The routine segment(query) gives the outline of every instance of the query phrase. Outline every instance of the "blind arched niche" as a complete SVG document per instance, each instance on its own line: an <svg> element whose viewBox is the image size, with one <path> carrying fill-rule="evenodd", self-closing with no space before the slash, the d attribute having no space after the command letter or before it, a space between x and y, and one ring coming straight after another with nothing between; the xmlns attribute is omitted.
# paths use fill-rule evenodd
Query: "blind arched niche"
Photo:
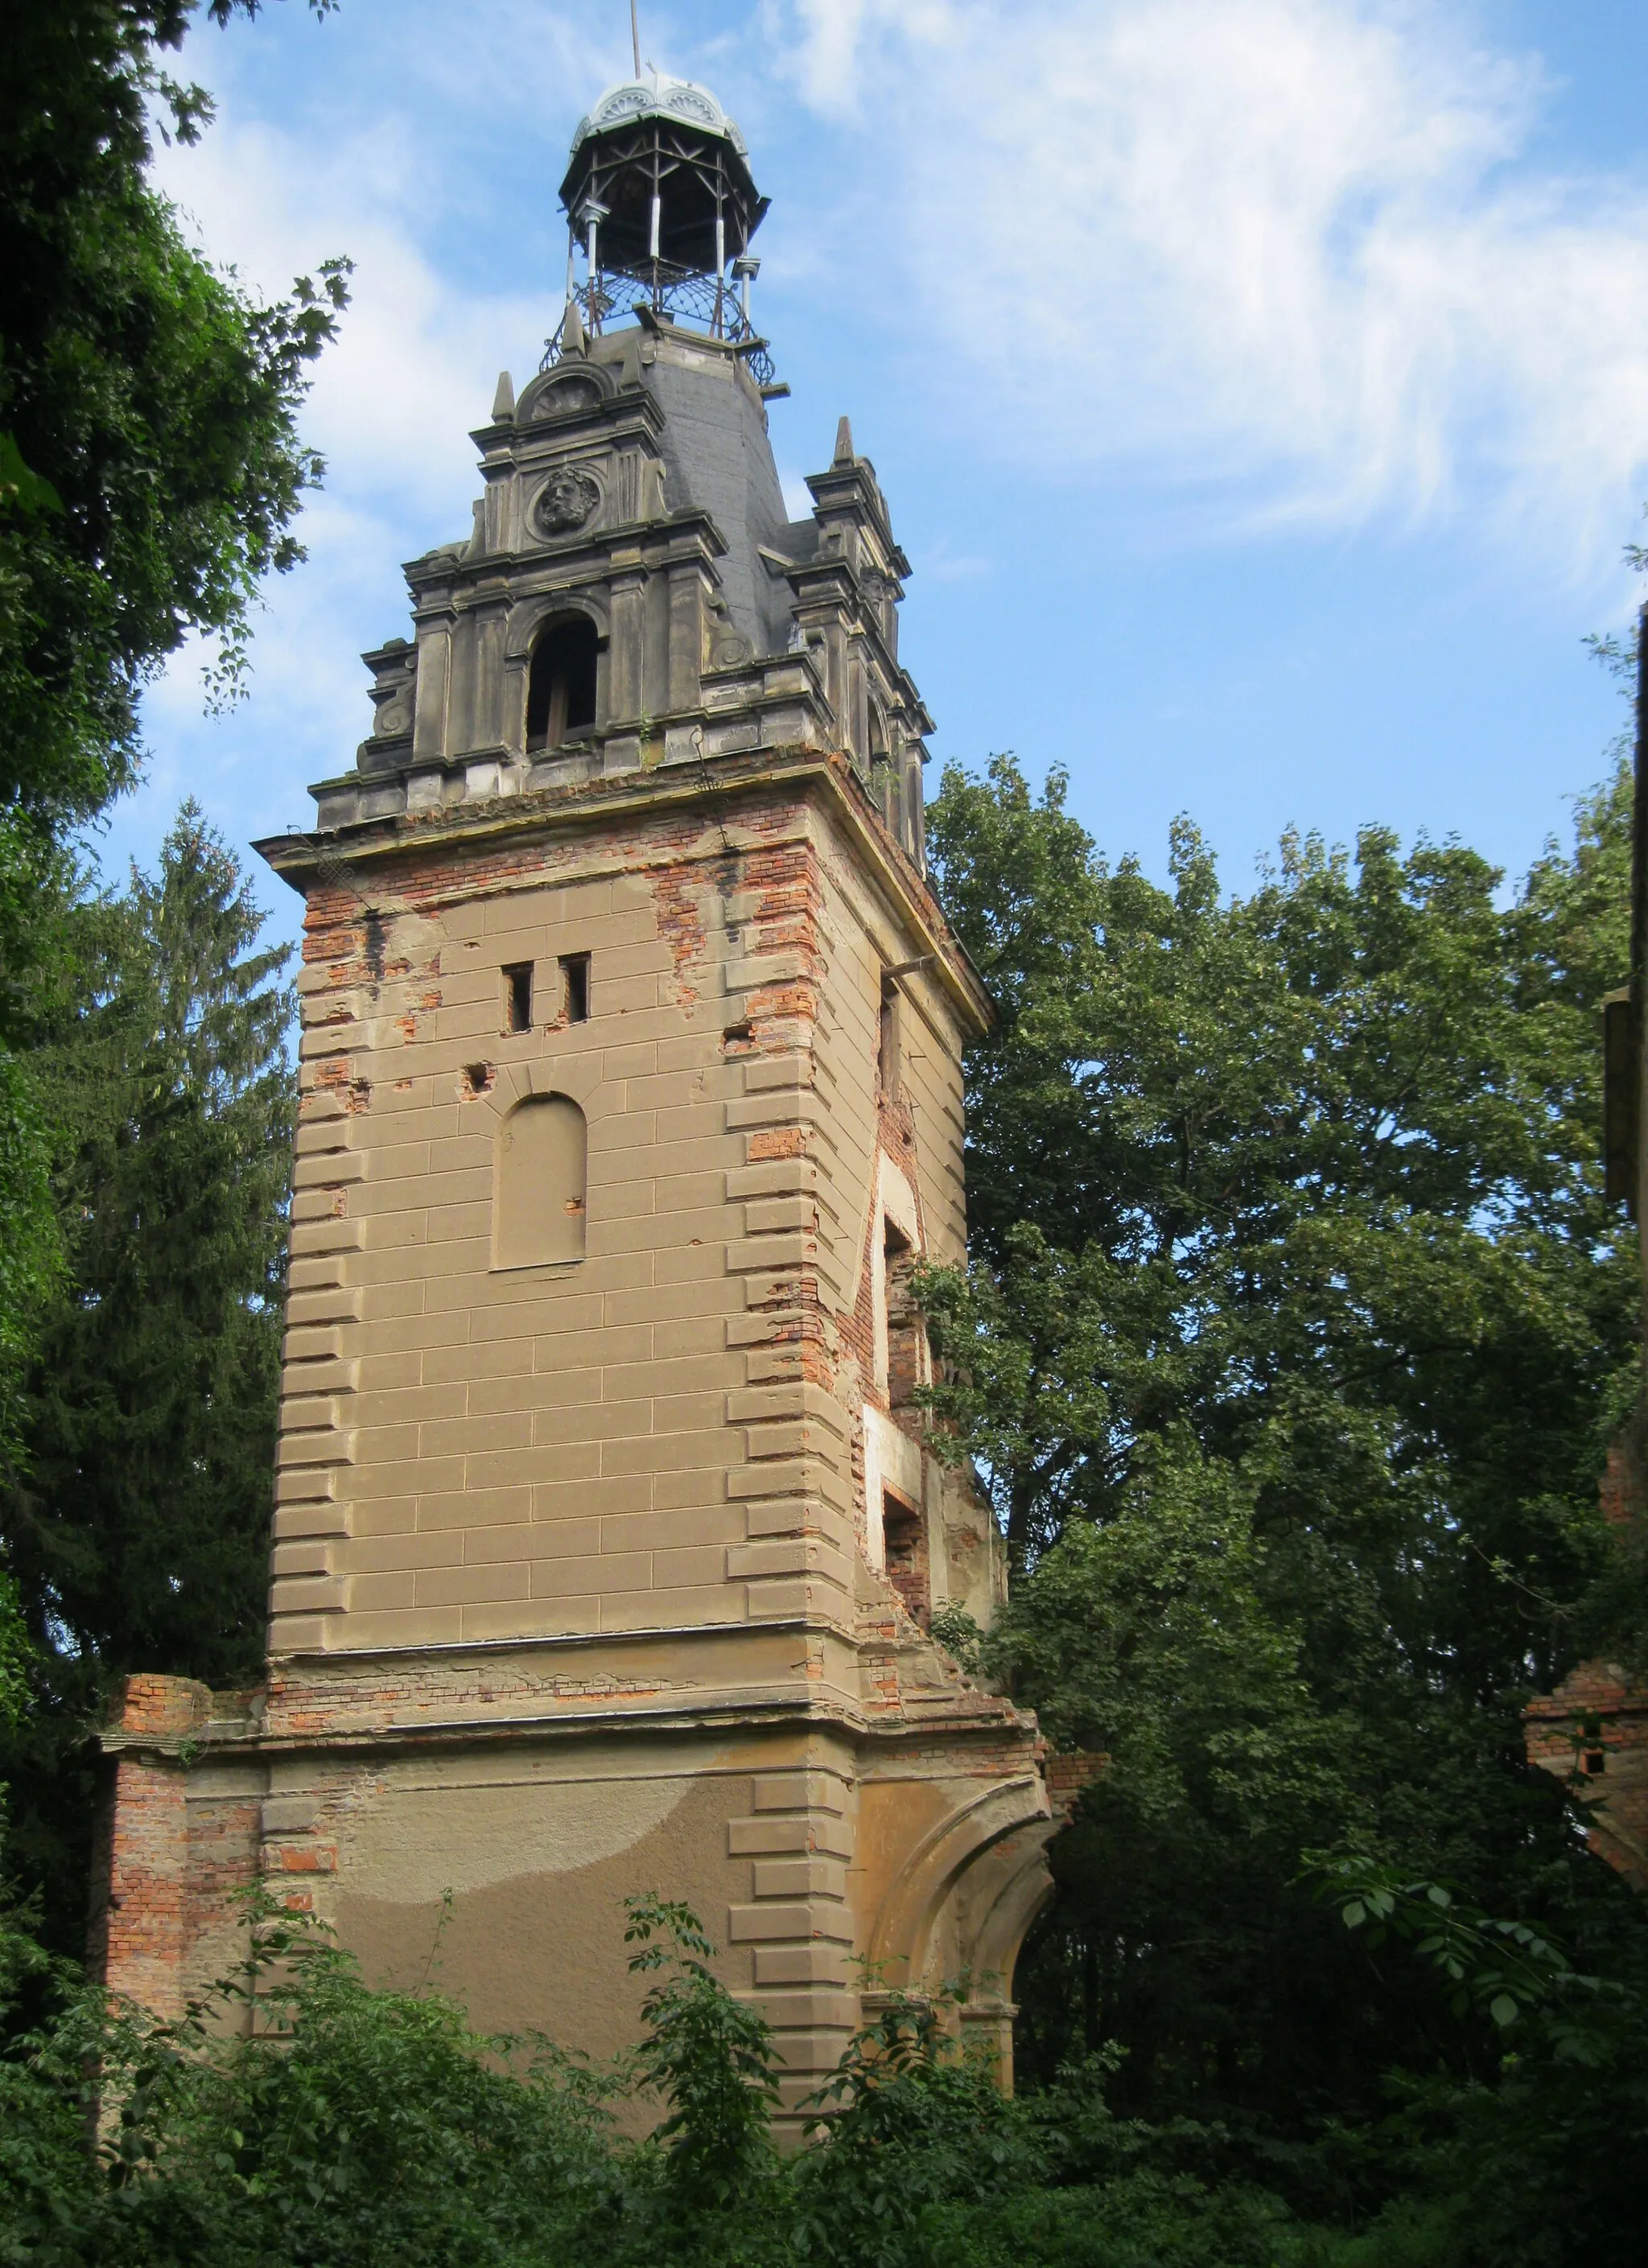
<svg viewBox="0 0 1648 2268"><path fill-rule="evenodd" d="M578 1261L585 1255L587 1130L583 1110L567 1096L555 1094L526 1098L501 1122L497 1133L493 1190L493 1265L503 1268Z"/></svg>

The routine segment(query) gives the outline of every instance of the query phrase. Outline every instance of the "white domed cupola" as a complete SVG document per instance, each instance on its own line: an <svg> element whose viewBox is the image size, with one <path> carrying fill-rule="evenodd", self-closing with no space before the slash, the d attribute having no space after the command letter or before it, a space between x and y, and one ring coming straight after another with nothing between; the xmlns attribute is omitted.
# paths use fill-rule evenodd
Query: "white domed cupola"
<svg viewBox="0 0 1648 2268"><path fill-rule="evenodd" d="M752 179L745 138L710 91L687 80L655 74L613 87L592 107L574 136L561 196L570 221L568 301L579 306L580 328L598 335L609 317L641 307L700 324L711 336L746 344L761 357L749 320L749 284L758 267L749 244L769 207ZM575 279L578 254L588 263L581 289ZM769 367L755 372L758 382L771 379Z"/></svg>

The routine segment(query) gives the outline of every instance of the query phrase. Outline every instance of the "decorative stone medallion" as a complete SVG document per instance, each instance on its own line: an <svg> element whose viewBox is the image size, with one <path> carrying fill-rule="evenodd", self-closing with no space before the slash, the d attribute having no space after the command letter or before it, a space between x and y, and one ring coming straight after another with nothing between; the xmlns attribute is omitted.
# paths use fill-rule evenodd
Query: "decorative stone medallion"
<svg viewBox="0 0 1648 2268"><path fill-rule="evenodd" d="M601 493L600 485L591 475L570 465L553 470L538 496L533 508L536 523L542 533L552 536L566 534L585 526L598 509Z"/></svg>

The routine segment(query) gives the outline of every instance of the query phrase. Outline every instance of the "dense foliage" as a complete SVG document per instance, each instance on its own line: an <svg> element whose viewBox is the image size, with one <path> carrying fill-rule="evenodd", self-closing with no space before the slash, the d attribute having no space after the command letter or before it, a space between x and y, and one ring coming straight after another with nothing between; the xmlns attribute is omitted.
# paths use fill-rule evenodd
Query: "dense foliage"
<svg viewBox="0 0 1648 2268"><path fill-rule="evenodd" d="M164 2025L77 1986L11 1924L0 1932L0 1997L42 2003L40 2021L0 2061L0 2258L51 2268L261 2268L276 2260L313 2268L1553 2268L1579 2258L1617 2268L1638 2257L1633 2225L1622 2248L1595 2212L1629 2208L1628 2181L1551 2086L1548 2058L1530 2102L1504 2105L1525 2080L1462 2102L1414 2099L1404 2116L1402 2150L1446 2179L1358 2230L1301 2219L1270 2186L1223 2171L1225 2137L1187 2121L1153 2129L1115 2116L1105 2099L1113 2057L1091 2059L1036 2095L1005 2100L988 2065L956 2051L947 2004L890 1992L823 2089L799 2105L803 2146L775 2147L776 2054L767 2026L720 1982L695 1915L643 1896L629 1901L632 1966L651 1975L641 2042L610 2067L596 2067L541 2039L476 2037L453 2007L427 1993L372 1992L320 1931L269 1902L248 1906L248 1962L178 2024ZM1595 2070L1608 2021L1641 2029L1641 2007L1598 2010L1549 1989L1549 1965L1525 1962L1548 2031L1564 2026ZM1529 2190L1564 2169L1566 2250L1527 2242ZM1392 1929L1415 1904L1434 1918L1436 1893L1365 1884L1361 1895ZM1455 1914L1449 1943L1473 1962L1482 1918ZM1641 2090L1617 2097L1622 2117L1640 2117ZM95 2150L86 2143L92 2105L101 2112Z"/></svg>
<svg viewBox="0 0 1648 2268"><path fill-rule="evenodd" d="M166 837L154 879L135 871L122 895L84 899L68 918L77 947L68 979L40 1004L32 1062L55 1123L74 1131L56 1179L70 1264L61 1295L48 1309L27 1383L26 1469L3 1496L7 1550L40 1639L120 1668L156 1667L227 1684L257 1671L271 1506L271 1452L294 1085L284 1051L292 1002L280 978L287 952L258 945L264 922L234 859L189 802Z"/></svg>
<svg viewBox="0 0 1648 2268"><path fill-rule="evenodd" d="M9 981L0 988L0 1462L17 1457L16 1377L62 1260L48 1183L55 1127L29 1076L31 980L72 949L55 922L70 883L70 836L135 777L142 757L137 702L143 684L192 632L216 642L216 692L232 693L244 669L248 608L261 578L299 558L291 523L321 464L296 428L311 364L334 331L347 263L331 260L275 305L262 304L195 250L147 174L157 118L175 138L193 141L211 113L203 92L170 79L161 66L197 14L195 0L0 0L0 962ZM257 0L210 0L203 12L218 24L257 13Z"/></svg>
<svg viewBox="0 0 1648 2268"><path fill-rule="evenodd" d="M193 630L217 635L232 674L242 651L248 604L262 575L302 556L289 530L302 493L321 469L294 424L309 365L331 334L343 285L338 261L296 284L291 300L264 307L200 258L146 177L154 106L170 113L172 132L190 141L210 114L206 96L165 76L157 52L179 47L194 11L193 0L56 0L53 5L5 8L6 70L0 79L0 416L9 480L0 507L0 801L37 814L85 815L132 777L138 753L136 697L148 673ZM214 18L256 11L247 0L214 0Z"/></svg>
<svg viewBox="0 0 1648 2268"><path fill-rule="evenodd" d="M1413 1964L1373 1961L1312 1893L1308 1853L1354 1852L1563 1938L1606 1974L1636 1976L1644 1955L1640 1907L1578 1841L1565 1789L1524 1762L1519 1712L1597 1638L1590 1613L1610 1568L1596 1488L1607 1440L1638 1391L1635 1241L1603 1204L1599 1163L1600 998L1626 968L1630 786L1625 774L1581 806L1572 854L1550 850L1507 904L1497 873L1466 849L1364 834L1355 862L1292 837L1250 896L1227 898L1195 832L1175 829L1169 889L1100 859L1053 778L1040 799L1006 759L982 780L951 772L930 822L945 902L1004 1012L969 1064L970 1277L928 1276L922 1292L947 1372L934 1402L993 1492L1018 1569L1013 1603L985 1657L1062 1743L1106 1752L1109 1766L1053 1854L1061 1895L1019 1968L1021 2067L1045 2084L1070 2054L1119 2042L1118 2105L1142 2117L1221 2121L1242 2163L1272 2165L1292 2196L1348 2210L1399 2177L1367 2143L1402 2067L1446 2089L1500 2081L1503 2043L1483 2010L1448 2021Z"/></svg>

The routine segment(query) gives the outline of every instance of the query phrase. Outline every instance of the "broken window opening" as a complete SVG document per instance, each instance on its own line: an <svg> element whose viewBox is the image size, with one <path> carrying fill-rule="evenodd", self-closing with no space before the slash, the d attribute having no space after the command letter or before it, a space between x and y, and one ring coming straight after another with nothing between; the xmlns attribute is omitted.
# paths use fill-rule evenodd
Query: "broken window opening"
<svg viewBox="0 0 1648 2268"><path fill-rule="evenodd" d="M581 615L554 622L541 634L533 652L528 681L526 747L529 753L558 747L573 733L595 724L599 637L593 622Z"/></svg>
<svg viewBox="0 0 1648 2268"><path fill-rule="evenodd" d="M882 1507L886 1572L892 1586L910 1616L923 1631L930 1627L931 1612L930 1559L925 1519L916 1509L887 1491Z"/></svg>
<svg viewBox="0 0 1648 2268"><path fill-rule="evenodd" d="M586 954L562 957L559 963L563 977L564 1017L568 1023L580 1023L589 1020L591 957Z"/></svg>
<svg viewBox="0 0 1648 2268"><path fill-rule="evenodd" d="M532 1028L533 963L525 962L505 966L502 971L504 989L504 1030L511 1034L526 1033Z"/></svg>
<svg viewBox="0 0 1648 2268"><path fill-rule="evenodd" d="M884 1099L890 1099L894 1092L900 1074L900 1002L896 980L884 977L881 985L879 1032L878 1075L880 1092Z"/></svg>
<svg viewBox="0 0 1648 2268"><path fill-rule="evenodd" d="M889 1219L885 1222L885 1291L887 1333L885 1371L889 1407L894 1410L912 1405L918 1388L924 1382L924 1336L921 1318L911 1292L911 1278L917 1256L906 1234Z"/></svg>

